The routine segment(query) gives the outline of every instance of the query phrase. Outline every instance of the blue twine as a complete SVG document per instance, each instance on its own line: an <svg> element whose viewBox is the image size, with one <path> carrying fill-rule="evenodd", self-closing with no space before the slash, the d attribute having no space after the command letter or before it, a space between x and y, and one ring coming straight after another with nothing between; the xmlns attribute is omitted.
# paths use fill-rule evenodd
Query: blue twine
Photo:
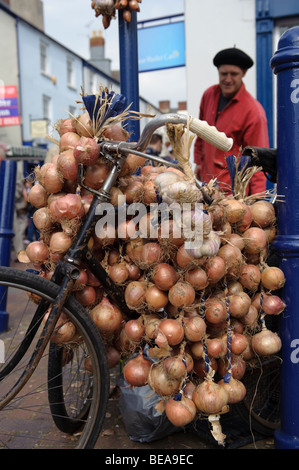
<svg viewBox="0 0 299 470"><path fill-rule="evenodd" d="M225 295L227 311L227 327L228 325L227 332L227 351L228 367L228 371L225 373L224 378L224 382L229 383L231 376L232 367L231 360L231 329L230 316L229 299L227 285L227 281L225 278Z"/></svg>
<svg viewBox="0 0 299 470"><path fill-rule="evenodd" d="M127 106L127 98L123 95L112 92L102 92L100 97L95 96L97 95L87 95L83 97L83 101L86 109L89 114L91 121L95 120L97 123L97 117L101 115L103 119L98 124L98 129L96 129L96 133L108 118L115 117L123 112ZM105 105L105 111L103 114L98 111Z"/></svg>

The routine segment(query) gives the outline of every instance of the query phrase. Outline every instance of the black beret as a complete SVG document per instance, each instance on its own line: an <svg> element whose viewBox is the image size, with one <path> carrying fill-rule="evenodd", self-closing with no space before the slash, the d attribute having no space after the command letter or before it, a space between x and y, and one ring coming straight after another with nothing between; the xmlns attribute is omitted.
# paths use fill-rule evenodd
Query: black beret
<svg viewBox="0 0 299 470"><path fill-rule="evenodd" d="M220 51L216 55L213 60L214 66L218 67L221 65L234 65L238 66L243 69L249 69L254 63L252 59L245 53L241 50L236 48L229 48Z"/></svg>

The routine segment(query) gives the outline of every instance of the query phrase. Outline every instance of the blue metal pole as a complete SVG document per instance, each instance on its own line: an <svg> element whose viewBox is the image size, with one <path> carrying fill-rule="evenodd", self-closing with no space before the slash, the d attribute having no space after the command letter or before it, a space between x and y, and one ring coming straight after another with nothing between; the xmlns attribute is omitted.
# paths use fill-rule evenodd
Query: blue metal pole
<svg viewBox="0 0 299 470"><path fill-rule="evenodd" d="M281 389L281 422L280 429L275 432L275 444L277 449L299 449L299 402L298 398L299 382L299 293L298 287L299 283L299 27L293 27L285 32L280 39L277 50L271 60L271 65L277 77L277 164L278 172L277 176L278 212L278 235L273 245L280 259L280 267L285 272L286 282L282 292L282 297L287 306L282 318L280 330L282 342Z"/></svg>
<svg viewBox="0 0 299 470"><path fill-rule="evenodd" d="M0 169L0 266L10 266L11 240L14 235L13 228L15 191L16 183L17 164L16 161L9 161L5 160L1 162ZM8 329L8 324L9 316L6 310L6 296L4 287L0 287L0 333Z"/></svg>
<svg viewBox="0 0 299 470"><path fill-rule="evenodd" d="M130 109L139 112L139 92L138 69L138 49L137 26L137 12L132 10L131 22L127 23L124 19L122 10L119 10L119 36L120 70L121 93L127 98L129 104L132 104ZM138 120L128 120L126 123L126 129L131 135L130 141L138 141L140 134L140 126Z"/></svg>

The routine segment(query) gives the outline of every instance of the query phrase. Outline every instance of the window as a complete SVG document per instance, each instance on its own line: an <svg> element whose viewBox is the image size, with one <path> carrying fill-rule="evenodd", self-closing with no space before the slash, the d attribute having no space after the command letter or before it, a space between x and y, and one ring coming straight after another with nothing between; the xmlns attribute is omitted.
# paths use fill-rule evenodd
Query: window
<svg viewBox="0 0 299 470"><path fill-rule="evenodd" d="M67 85L74 88L75 87L74 70L74 61L72 58L68 57L67 60Z"/></svg>
<svg viewBox="0 0 299 470"><path fill-rule="evenodd" d="M43 104L43 115L44 119L48 120L49 122L51 119L51 98L46 95L43 95L42 99L43 101L42 106Z"/></svg>
<svg viewBox="0 0 299 470"><path fill-rule="evenodd" d="M48 46L45 42L41 41L40 44L40 68L41 72L48 75L49 73L49 69L48 50Z"/></svg>

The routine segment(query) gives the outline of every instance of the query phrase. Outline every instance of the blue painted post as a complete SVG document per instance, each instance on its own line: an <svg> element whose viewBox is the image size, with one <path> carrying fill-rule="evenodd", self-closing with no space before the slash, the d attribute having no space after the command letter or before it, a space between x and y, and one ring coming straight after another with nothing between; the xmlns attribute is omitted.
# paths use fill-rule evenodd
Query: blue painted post
<svg viewBox="0 0 299 470"><path fill-rule="evenodd" d="M13 161L2 160L0 167L0 266L10 266L11 240L14 235L13 229L14 205L16 181L17 163ZM6 301L5 288L0 286L0 333L8 329L8 325L9 316L6 310Z"/></svg>
<svg viewBox="0 0 299 470"><path fill-rule="evenodd" d="M132 11L131 23L127 23L124 19L122 10L119 10L119 36L120 70L121 93L127 98L128 104L132 104L130 110L139 111L139 91L138 68L138 49L137 26L137 12ZM138 120L128 120L126 123L126 129L131 135L131 141L138 141L140 136L140 126Z"/></svg>
<svg viewBox="0 0 299 470"><path fill-rule="evenodd" d="M271 65L277 77L277 162L278 172L277 193L281 202L277 202L278 212L278 235L274 244L275 249L280 259L280 266L285 274L286 282L282 292L282 297L287 306L281 320L282 357L281 374L281 422L280 429L275 432L275 444L278 449L299 449L299 402L298 398L299 384L299 246L299 27L293 27L285 32L280 39L277 50L271 60Z"/></svg>

